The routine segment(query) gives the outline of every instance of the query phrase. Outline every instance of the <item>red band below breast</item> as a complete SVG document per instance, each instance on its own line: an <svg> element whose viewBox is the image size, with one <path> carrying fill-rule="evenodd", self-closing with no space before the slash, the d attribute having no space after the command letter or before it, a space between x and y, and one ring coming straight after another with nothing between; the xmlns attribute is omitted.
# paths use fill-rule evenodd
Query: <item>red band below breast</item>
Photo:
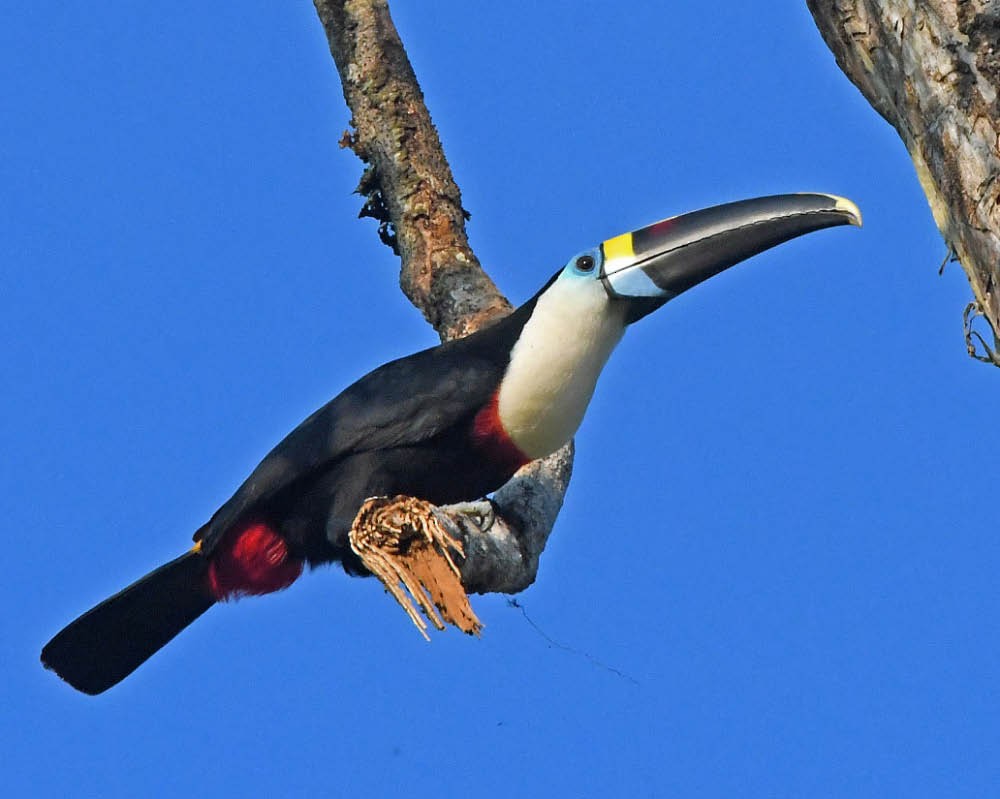
<svg viewBox="0 0 1000 799"><path fill-rule="evenodd" d="M481 449L488 458L502 468L507 469L512 473L531 460L518 448L504 428L500 419L498 405L500 392L495 392L487 405L477 413L473 421L472 434L476 446Z"/></svg>

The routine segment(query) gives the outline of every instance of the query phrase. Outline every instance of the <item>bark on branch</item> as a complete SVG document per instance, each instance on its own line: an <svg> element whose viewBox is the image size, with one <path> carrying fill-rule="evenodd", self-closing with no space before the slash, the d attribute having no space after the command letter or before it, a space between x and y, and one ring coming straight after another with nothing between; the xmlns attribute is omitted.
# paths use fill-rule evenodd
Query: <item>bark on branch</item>
<svg viewBox="0 0 1000 799"><path fill-rule="evenodd" d="M807 0L808 7L840 67L878 112L896 129L907 147L941 233L968 276L976 301L966 309L966 340L972 355L1000 366L995 353L1000 337L1000 1L990 0ZM993 346L980 356L973 343L972 310L985 317L993 330Z"/></svg>
<svg viewBox="0 0 1000 799"><path fill-rule="evenodd" d="M400 288L445 340L465 335L512 310L510 304L483 270L469 245L465 229L466 212L418 84L384 0L315 0L352 116L353 132L346 133L340 143L351 148L366 165L357 191L367 199L361 214L379 220L381 237L401 258ZM452 509L449 514L461 529L466 558L461 572L466 591L516 593L534 582L540 556L560 508L572 469L573 449L571 443L550 457L527 466L495 495L496 518L488 529L478 520L491 516L491 505Z"/></svg>

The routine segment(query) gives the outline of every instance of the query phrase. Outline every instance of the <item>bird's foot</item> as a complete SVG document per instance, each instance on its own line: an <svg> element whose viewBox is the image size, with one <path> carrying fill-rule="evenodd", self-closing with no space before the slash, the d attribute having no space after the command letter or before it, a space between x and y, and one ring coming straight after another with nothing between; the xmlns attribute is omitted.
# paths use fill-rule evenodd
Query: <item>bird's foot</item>
<svg viewBox="0 0 1000 799"><path fill-rule="evenodd" d="M460 516L466 521L472 524L479 533L488 533L495 523L497 516L497 509L494 501L488 498L475 501L455 503L446 506L434 508L434 513L446 528L455 525L454 517Z"/></svg>
<svg viewBox="0 0 1000 799"><path fill-rule="evenodd" d="M354 520L349 536L351 547L370 571L379 579L400 605L423 636L429 640L425 618L439 630L444 630L447 622L470 634L478 634L483 627L471 607L452 553L464 558L461 542L450 534L433 504L411 497L373 497L365 501Z"/></svg>

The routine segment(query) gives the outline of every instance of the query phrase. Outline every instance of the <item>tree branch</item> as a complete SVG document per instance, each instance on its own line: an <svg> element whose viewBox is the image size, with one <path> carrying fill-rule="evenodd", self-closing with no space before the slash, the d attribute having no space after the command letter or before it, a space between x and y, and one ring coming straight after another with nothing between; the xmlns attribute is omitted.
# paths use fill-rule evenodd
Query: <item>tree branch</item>
<svg viewBox="0 0 1000 799"><path fill-rule="evenodd" d="M383 0L315 0L339 74L355 132L341 139L368 165L357 190L368 198L363 215L371 215L392 228L387 237L401 259L400 285L406 295L445 340L461 336L510 311L511 307L482 269L468 242L460 192L453 178L415 76Z"/></svg>
<svg viewBox="0 0 1000 799"><path fill-rule="evenodd" d="M353 131L341 139L367 165L357 190L367 198L361 216L372 216L380 222L380 236L401 258L400 288L445 340L463 336L510 312L511 306L481 267L468 242L464 221L468 217L414 74L384 0L315 0L352 116ZM488 528L477 520L493 516L480 505L443 509L460 530L467 558L462 567L463 584L468 592L517 592L534 582L540 556L562 504L572 469L573 448L571 443L549 458L529 464L495 495L496 518Z"/></svg>
<svg viewBox="0 0 1000 799"><path fill-rule="evenodd" d="M840 67L878 112L896 129L907 147L941 233L966 272L974 294L978 313L984 316L993 330L994 350L1000 342L1000 7L991 0L807 0L808 7ZM996 359L981 358L999 365Z"/></svg>

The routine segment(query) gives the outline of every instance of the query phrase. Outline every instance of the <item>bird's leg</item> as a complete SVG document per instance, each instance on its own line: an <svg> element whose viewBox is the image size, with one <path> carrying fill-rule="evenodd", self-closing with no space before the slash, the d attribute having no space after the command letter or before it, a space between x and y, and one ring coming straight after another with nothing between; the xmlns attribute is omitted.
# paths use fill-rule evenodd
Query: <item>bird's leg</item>
<svg viewBox="0 0 1000 799"><path fill-rule="evenodd" d="M354 520L349 536L351 547L365 565L383 584L401 606L424 637L428 639L426 617L438 630L444 630L447 621L468 634L478 634L482 625L471 608L452 553L464 558L461 542L450 534L432 503L406 496L369 498L364 502Z"/></svg>

